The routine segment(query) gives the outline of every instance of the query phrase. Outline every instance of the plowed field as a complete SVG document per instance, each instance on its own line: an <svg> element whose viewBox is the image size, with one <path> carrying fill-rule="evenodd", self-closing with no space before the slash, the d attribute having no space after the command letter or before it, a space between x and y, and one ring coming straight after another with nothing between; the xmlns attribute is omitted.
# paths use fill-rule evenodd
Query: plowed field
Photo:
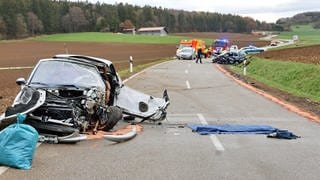
<svg viewBox="0 0 320 180"><path fill-rule="evenodd" d="M255 56L263 58L268 59L279 60L292 61L306 63L316 64L320 64L320 45L313 45L315 46L298 47L294 48L284 49L272 51L267 51L263 53L257 55Z"/></svg>

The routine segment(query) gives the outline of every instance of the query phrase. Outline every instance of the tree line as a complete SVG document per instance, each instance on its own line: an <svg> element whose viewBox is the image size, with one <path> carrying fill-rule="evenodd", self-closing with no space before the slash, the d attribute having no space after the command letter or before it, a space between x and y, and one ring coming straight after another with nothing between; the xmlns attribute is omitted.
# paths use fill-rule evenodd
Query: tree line
<svg viewBox="0 0 320 180"><path fill-rule="evenodd" d="M87 1L80 1L76 2L72 1L56 0L0 0L0 39L22 38L35 35L44 34L78 32L89 31L112 32L117 32L127 28L136 28L150 26L166 26L169 32L233 32L248 33L254 30L269 30L276 29L278 25L258 21L248 17L242 17L237 15L214 13L177 10L158 7L145 6L143 7L120 3L112 5L98 2L94 4Z"/></svg>
<svg viewBox="0 0 320 180"><path fill-rule="evenodd" d="M291 25L298 24L311 24L314 28L319 29L320 29L320 13L319 11L317 12L306 12L297 14L292 17L288 18L282 18L278 19L276 23L284 28L282 29L285 30L289 31L291 26Z"/></svg>

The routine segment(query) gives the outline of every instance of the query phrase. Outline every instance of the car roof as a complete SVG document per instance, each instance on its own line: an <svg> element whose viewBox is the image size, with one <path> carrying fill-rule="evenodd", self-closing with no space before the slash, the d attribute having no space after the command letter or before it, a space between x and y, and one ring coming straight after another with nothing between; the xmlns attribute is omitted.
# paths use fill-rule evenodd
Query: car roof
<svg viewBox="0 0 320 180"><path fill-rule="evenodd" d="M58 54L54 56L53 55L53 59L58 60L58 59L79 61L82 62L96 65L97 66L101 66L108 65L108 66L112 65L112 62L108 60L101 58L94 57L90 56L83 55L67 54Z"/></svg>

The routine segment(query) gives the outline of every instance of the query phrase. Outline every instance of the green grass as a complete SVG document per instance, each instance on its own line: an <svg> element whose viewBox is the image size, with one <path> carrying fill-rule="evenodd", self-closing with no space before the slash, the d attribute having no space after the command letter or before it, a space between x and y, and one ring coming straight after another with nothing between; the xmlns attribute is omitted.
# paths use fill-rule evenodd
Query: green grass
<svg viewBox="0 0 320 180"><path fill-rule="evenodd" d="M140 35L118 34L112 33L90 32L83 32L81 33L71 33L57 34L40 36L35 38L35 40L46 41L65 41L86 42L111 42L128 43L149 44L178 44L180 40L185 39L190 39L189 37L177 36L152 36Z"/></svg>
<svg viewBox="0 0 320 180"><path fill-rule="evenodd" d="M174 36L170 35L166 36L153 36L139 35L119 34L113 33L91 32L82 32L80 33L69 33L59 34L47 35L39 36L34 38L35 40L44 41L56 41L89 42L115 42L124 43L147 44L179 44L180 40L189 39L195 39L191 37L179 36ZM207 45L211 45L212 43L212 39L201 39L205 41Z"/></svg>
<svg viewBox="0 0 320 180"><path fill-rule="evenodd" d="M304 97L320 103L320 65L308 64L294 62L284 61L267 60L265 59L253 58L250 64L247 69L247 75L263 83L268 85L282 90L299 97ZM240 66L232 66L232 68L240 73L242 71Z"/></svg>
<svg viewBox="0 0 320 180"><path fill-rule="evenodd" d="M294 35L298 35L299 39L300 40L299 45L305 45L320 44L320 29L315 29L311 26L313 25L292 25L291 27L292 31L288 32L289 31L284 32L280 32L279 38L284 39L292 39L293 34Z"/></svg>

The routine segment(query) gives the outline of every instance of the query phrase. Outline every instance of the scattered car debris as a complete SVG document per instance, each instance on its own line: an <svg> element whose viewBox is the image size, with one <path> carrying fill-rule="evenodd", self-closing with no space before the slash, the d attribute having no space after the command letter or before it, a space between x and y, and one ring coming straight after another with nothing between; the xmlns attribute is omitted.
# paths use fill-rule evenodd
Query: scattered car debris
<svg viewBox="0 0 320 180"><path fill-rule="evenodd" d="M269 138L285 139L289 139L287 140L294 139L301 138L301 137L294 134L293 133L288 131L289 130L275 130L277 131L266 136Z"/></svg>
<svg viewBox="0 0 320 180"><path fill-rule="evenodd" d="M117 135L106 135L102 136L104 137L104 139L115 142L119 143L122 142L127 141L133 138L137 135L137 129L136 125L133 125L132 128L133 129L129 132L125 134Z"/></svg>

